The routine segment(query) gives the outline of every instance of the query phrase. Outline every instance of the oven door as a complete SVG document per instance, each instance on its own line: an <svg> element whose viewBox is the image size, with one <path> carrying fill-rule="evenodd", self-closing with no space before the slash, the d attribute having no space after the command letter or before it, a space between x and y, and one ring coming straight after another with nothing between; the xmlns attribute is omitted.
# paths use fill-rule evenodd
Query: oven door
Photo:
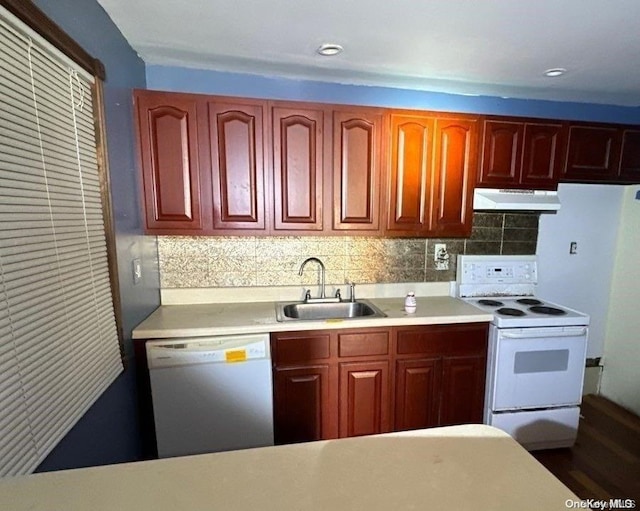
<svg viewBox="0 0 640 511"><path fill-rule="evenodd" d="M587 326L577 327L555 327L499 329L492 326L492 337L494 360L490 365L492 371L490 401L492 411L563 406L579 404L581 400L586 352Z"/></svg>

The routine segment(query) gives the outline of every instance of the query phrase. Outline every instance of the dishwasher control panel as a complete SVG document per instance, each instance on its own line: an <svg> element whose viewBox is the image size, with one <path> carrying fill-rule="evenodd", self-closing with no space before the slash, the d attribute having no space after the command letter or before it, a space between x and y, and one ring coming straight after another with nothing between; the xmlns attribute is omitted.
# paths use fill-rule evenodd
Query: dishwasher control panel
<svg viewBox="0 0 640 511"><path fill-rule="evenodd" d="M269 341L269 334L255 335L199 338L193 339L167 340L155 340L146 342L147 361L150 369L189 364L228 363L241 363L249 360L266 359L270 358Z"/></svg>

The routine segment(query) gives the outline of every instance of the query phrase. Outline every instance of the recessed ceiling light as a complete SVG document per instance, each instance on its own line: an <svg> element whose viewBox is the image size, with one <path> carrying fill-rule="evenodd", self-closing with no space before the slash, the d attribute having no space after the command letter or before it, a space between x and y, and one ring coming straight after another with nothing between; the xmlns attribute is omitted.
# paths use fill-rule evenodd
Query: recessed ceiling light
<svg viewBox="0 0 640 511"><path fill-rule="evenodd" d="M558 77L563 75L568 71L564 68L551 68L553 69L549 69L544 72L544 75L548 77Z"/></svg>
<svg viewBox="0 0 640 511"><path fill-rule="evenodd" d="M343 51L343 47L341 45L330 43L326 43L328 44L323 44L316 50L318 54L325 56L334 56L339 54Z"/></svg>

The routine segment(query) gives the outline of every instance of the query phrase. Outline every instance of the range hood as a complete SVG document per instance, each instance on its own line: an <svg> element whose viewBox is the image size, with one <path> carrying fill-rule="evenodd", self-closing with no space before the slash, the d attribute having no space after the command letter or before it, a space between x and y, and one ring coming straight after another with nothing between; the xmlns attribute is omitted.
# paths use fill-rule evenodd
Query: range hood
<svg viewBox="0 0 640 511"><path fill-rule="evenodd" d="M556 191L528 190L500 189L478 188L474 190L474 195L473 210L505 210L538 211L555 211L560 209L560 202Z"/></svg>

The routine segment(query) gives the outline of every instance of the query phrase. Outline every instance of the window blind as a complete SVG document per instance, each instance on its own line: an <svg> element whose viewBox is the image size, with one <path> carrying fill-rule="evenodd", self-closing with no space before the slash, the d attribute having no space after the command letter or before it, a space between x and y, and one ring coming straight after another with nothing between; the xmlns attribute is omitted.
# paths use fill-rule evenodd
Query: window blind
<svg viewBox="0 0 640 511"><path fill-rule="evenodd" d="M122 367L108 268L100 177L97 163L92 92L93 79L6 11L0 8L0 476L31 473L118 375Z"/></svg>

